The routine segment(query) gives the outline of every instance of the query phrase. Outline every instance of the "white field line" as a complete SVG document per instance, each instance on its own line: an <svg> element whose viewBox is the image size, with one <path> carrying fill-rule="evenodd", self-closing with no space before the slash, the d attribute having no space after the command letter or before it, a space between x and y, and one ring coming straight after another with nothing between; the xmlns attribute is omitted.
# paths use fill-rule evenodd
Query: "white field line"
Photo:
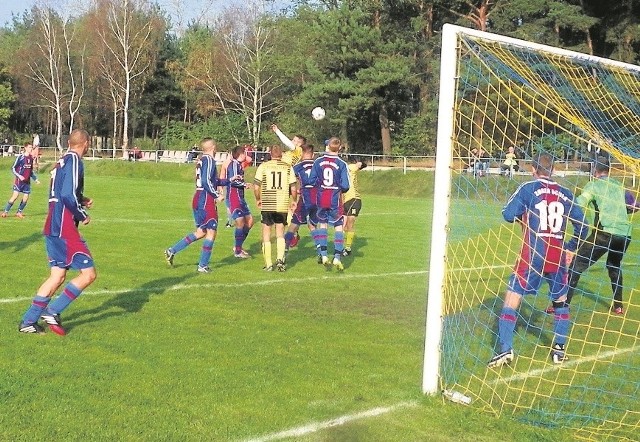
<svg viewBox="0 0 640 442"><path fill-rule="evenodd" d="M519 381L524 380L530 377L536 377L547 373L577 366L581 364L610 358L627 353L632 353L640 350L640 346L637 345L632 347L608 351L600 353L590 356L567 361L561 364L549 366L545 368L532 370L528 372L517 374L504 378L495 379L488 384L493 385L500 383L508 383L512 381Z"/></svg>
<svg viewBox="0 0 640 442"><path fill-rule="evenodd" d="M416 407L419 404L416 402L403 402L391 406L374 408L363 412L341 416L337 418L321 422L313 422L309 424L280 432L254 438L249 439L245 442L265 442L295 437L300 437L322 430L343 425L350 422L362 419L378 416L392 412L402 408Z"/></svg>
<svg viewBox="0 0 640 442"><path fill-rule="evenodd" d="M392 412L402 408L416 407L419 403L415 402L402 402L391 406L374 408L360 413L344 415L337 418L321 422L315 422L283 431L247 440L246 442L266 442L295 437L301 437L322 430L338 426L361 419L378 416ZM512 381L520 381L532 377L540 376L546 373L569 368L585 363L609 358L626 353L631 353L640 350L640 346L633 347L600 353L592 356L571 360L560 365L555 365L541 369L537 369L507 377L494 380L488 383L494 385L500 383L508 383Z"/></svg>
<svg viewBox="0 0 640 442"><path fill-rule="evenodd" d="M128 288L105 290L88 290L82 295L116 295L126 293L141 293L148 292L169 291L216 288L230 288L262 286L291 283L310 282L314 282L328 280L336 280L335 276L324 275L304 278L289 279L283 278L272 279L239 283L240 282L233 283L213 282L202 284L178 284L166 287L132 288ZM387 277L397 277L426 275L430 272L427 270L416 270L418 271L396 272L369 274L342 274L339 279L361 279ZM0 304L4 304L28 301L33 297L22 297L18 298L0 299ZM511 266L500 266L490 266L473 268L473 270L497 269ZM470 268L462 268L455 271L470 271Z"/></svg>

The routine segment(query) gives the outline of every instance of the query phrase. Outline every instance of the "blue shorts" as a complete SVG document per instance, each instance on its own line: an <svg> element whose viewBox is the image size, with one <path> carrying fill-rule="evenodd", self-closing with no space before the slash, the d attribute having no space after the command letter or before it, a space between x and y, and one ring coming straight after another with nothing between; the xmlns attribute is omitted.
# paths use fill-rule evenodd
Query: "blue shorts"
<svg viewBox="0 0 640 442"><path fill-rule="evenodd" d="M542 274L531 269L525 270L522 274L514 273L510 276L508 283L508 289L522 296L527 295L536 294L542 285L543 280L547 282L549 286L549 296L552 300L556 300L568 293L569 286L568 283L568 272L566 268L562 267L555 272L548 272Z"/></svg>
<svg viewBox="0 0 640 442"><path fill-rule="evenodd" d="M318 223L326 223L334 227L338 226L342 226L344 221L343 216L343 208L341 204L338 208L317 208L317 219Z"/></svg>
<svg viewBox="0 0 640 442"><path fill-rule="evenodd" d="M13 187L13 191L19 192L25 194L30 194L31 190L30 183L20 182L18 183L14 183Z"/></svg>
<svg viewBox="0 0 640 442"><path fill-rule="evenodd" d="M67 240L63 238L51 236L45 236L45 243L50 267L57 267L67 269L72 269L79 270L94 267L94 262L84 240L80 239Z"/></svg>
<svg viewBox="0 0 640 442"><path fill-rule="evenodd" d="M307 203L303 201L299 200L295 210L292 216L291 221L293 224L300 225L306 224L308 222L313 226L317 225L317 207L315 204Z"/></svg>
<svg viewBox="0 0 640 442"><path fill-rule="evenodd" d="M248 216L252 215L251 214L250 210L245 200L243 200L237 203L236 203L234 208L229 207L231 211L231 219L234 220Z"/></svg>
<svg viewBox="0 0 640 442"><path fill-rule="evenodd" d="M208 209L210 210L202 209L194 209L193 214L195 222L197 228L204 230L217 230L218 224L218 219L217 210L215 209L215 205L214 205Z"/></svg>

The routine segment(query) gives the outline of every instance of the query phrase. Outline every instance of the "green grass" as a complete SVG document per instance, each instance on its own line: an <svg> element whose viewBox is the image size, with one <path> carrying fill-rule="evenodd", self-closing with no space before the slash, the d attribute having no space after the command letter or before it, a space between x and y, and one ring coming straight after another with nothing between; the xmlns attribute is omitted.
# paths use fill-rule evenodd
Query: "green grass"
<svg viewBox="0 0 640 442"><path fill-rule="evenodd" d="M47 438L61 440L245 440L383 407L399 407L381 416L359 419L289 440L330 441L510 440L571 440L571 433L531 426L420 394L431 211L432 174L387 175L363 173L364 209L358 222L354 256L346 259L346 271L341 275L318 266L306 235L289 257L289 268L285 274L262 272L258 231L252 231L247 242L254 259L237 261L231 254L232 231L221 227L214 250L211 275L194 272L200 247L194 245L177 256L175 268L167 268L161 252L193 228L190 206L192 187L190 166L105 161L86 165L86 193L95 200L91 224L81 228L96 261L98 280L62 315L69 333L64 339L51 333L40 336L19 335L16 330L19 319L48 271L41 232L45 211L46 183L35 187L25 220L9 218L0 222L0 304L1 343L0 348L0 440L17 441ZM6 171L10 164L4 159L0 165Z"/></svg>

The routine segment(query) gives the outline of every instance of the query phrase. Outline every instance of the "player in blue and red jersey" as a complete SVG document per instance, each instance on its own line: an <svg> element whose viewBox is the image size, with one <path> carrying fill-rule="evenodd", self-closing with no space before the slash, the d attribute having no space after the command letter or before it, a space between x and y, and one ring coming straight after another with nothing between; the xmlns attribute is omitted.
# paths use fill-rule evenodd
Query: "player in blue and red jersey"
<svg viewBox="0 0 640 442"><path fill-rule="evenodd" d="M286 250L288 251L290 247L295 247L299 239L298 232L300 225L307 224L313 238L314 236L314 231L318 222L316 212L317 189L312 181L310 181L311 170L314 163L314 146L309 144L304 144L301 146L302 152L301 160L292 167L298 182L299 196L296 208L292 216L291 222L285 237ZM316 243L316 247L319 255L320 245Z"/></svg>
<svg viewBox="0 0 640 442"><path fill-rule="evenodd" d="M245 146L236 146L232 151L232 159L226 167L225 176L234 178L228 180L226 191L225 200L232 220L233 220L235 227L234 235L235 239L234 250L234 256L241 259L250 258L250 254L243 249L243 244L247 237L254 223L254 221L245 198L245 188L248 186L244 179L244 168L242 164L245 159Z"/></svg>
<svg viewBox="0 0 640 442"><path fill-rule="evenodd" d="M216 143L210 138L204 138L201 143L201 147L203 154L196 163L196 175L195 180L196 190L192 200L192 207L196 228L195 232L188 234L174 245L165 250L165 257L169 265L173 265L175 255L197 240L204 239L197 269L201 273L210 273L209 264L217 232L218 216L216 202L222 199L217 191L218 186L227 184L227 180L220 180L217 176L216 163L214 157L216 150Z"/></svg>
<svg viewBox="0 0 640 442"><path fill-rule="evenodd" d="M514 359L513 338L519 306L524 295L536 294L544 280L549 284L549 294L555 308L554 327L555 340L551 352L552 362L558 364L566 360L565 347L570 327L569 306L567 302L568 284L568 261L577 248L578 241L584 240L588 233L588 225L582 210L574 201L573 194L550 178L553 168L553 159L549 154L541 153L534 158L532 166L535 180L523 183L510 198L503 210L503 217L508 222L520 222L523 228L523 245L513 273L510 278L498 324L500 352L489 361L488 367L498 367L509 363ZM573 235L569 243L563 243L569 220L573 226Z"/></svg>
<svg viewBox="0 0 640 442"><path fill-rule="evenodd" d="M12 167L12 172L15 178L13 185L13 193L5 206L4 210L0 215L2 218L6 218L14 203L18 198L20 193L24 194L15 216L19 218L24 218L23 211L28 201L31 190L31 178L36 184L40 184L34 171L34 165L33 148L31 144L24 145L24 152L18 155Z"/></svg>
<svg viewBox="0 0 640 442"><path fill-rule="evenodd" d="M97 277L92 256L78 230L78 224L89 225L90 219L85 209L91 207L93 203L91 199L84 197L84 167L81 159L89 149L90 136L85 130L74 130L69 137L69 150L56 164L51 173L48 214L45 222L44 231L46 246L50 268L50 276L39 288L31 306L23 316L19 331L25 333L40 333L44 330L37 322L41 317L52 332L61 335L67 334L60 321L60 313L70 305ZM64 282L69 268L79 270L79 274L67 284L60 295L50 302L53 295Z"/></svg>
<svg viewBox="0 0 640 442"><path fill-rule="evenodd" d="M320 263L327 265L332 263L328 257L327 247L328 225L334 226L334 258L332 262L335 268L339 270L344 269L341 259L344 247L343 216L343 202L342 194L349 189L348 167L345 161L338 157L338 153L341 147L341 139L333 137L329 140L326 153L316 159L312 167L309 180L317 189L317 195L316 200L318 224L314 232L314 242L320 245Z"/></svg>

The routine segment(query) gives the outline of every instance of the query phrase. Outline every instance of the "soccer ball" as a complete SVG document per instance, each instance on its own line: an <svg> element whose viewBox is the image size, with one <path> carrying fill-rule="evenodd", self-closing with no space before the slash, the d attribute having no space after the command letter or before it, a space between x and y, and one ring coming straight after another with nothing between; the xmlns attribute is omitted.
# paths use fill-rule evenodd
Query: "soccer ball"
<svg viewBox="0 0 640 442"><path fill-rule="evenodd" d="M316 120L322 120L325 116L325 110L321 107L315 107L312 111L312 117Z"/></svg>

